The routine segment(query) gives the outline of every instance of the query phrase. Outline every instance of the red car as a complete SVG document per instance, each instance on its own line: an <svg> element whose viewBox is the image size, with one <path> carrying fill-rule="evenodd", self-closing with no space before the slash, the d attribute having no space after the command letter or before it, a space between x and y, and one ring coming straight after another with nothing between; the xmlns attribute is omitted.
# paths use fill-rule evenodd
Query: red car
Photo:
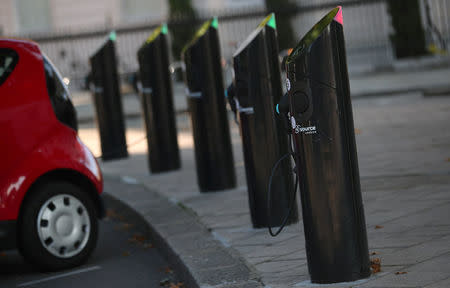
<svg viewBox="0 0 450 288"><path fill-rule="evenodd" d="M30 41L6 39L0 38L0 250L17 248L27 260L44 270L60 270L78 265L86 260L96 246L98 231L98 219L104 215L104 209L100 195L103 189L102 173L94 156L78 137L76 112L69 98L69 93L60 75L48 58L41 52L37 44Z"/></svg>

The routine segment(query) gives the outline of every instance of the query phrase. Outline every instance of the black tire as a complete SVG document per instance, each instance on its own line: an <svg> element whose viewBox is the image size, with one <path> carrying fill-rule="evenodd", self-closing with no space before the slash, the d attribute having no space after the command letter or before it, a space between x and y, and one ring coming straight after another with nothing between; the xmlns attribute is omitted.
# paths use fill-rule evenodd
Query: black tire
<svg viewBox="0 0 450 288"><path fill-rule="evenodd" d="M84 191L77 186L69 182L61 181L55 181L41 185L34 190L26 200L23 205L19 230L19 250L26 260L37 267L40 271L55 271L78 266L86 261L96 246L98 235L98 223L95 206L87 191ZM62 244L59 253L64 256L55 255L56 251L50 249L50 245L46 249L47 242L42 243L41 238L44 239L42 229L51 229L46 226L53 227L52 231L61 231L54 227L70 227L72 228L61 228L65 231L69 229L68 236L73 235L74 231L82 237L82 241L77 240L77 243L68 249L75 249L70 253L77 253L73 255L63 254L66 249ZM73 228L81 225L76 222L71 220L64 222L61 218L61 213L62 209L70 209L74 215L73 210L85 220L89 219L88 225L83 225L81 231ZM61 200L61 196L64 200L64 204L55 204L60 206L59 210L51 210L51 204L45 203L51 199ZM42 214L41 219L46 215L51 215L50 219L45 226L42 223L38 228L38 220L40 212L49 214ZM60 232L54 232L55 238L60 239L66 239L67 235L57 234ZM53 244L56 248L56 243L63 243L55 240ZM53 211L58 211L58 213L51 214ZM68 215L63 217L71 219ZM67 199L71 200L66 203ZM45 209L43 205L47 205Z"/></svg>

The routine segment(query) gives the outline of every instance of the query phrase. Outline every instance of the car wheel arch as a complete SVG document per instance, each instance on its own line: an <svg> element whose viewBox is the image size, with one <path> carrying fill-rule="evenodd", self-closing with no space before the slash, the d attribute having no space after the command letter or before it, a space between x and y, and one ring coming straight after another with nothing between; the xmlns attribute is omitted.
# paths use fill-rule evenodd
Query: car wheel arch
<svg viewBox="0 0 450 288"><path fill-rule="evenodd" d="M37 178L31 185L25 194L24 198L21 204L18 217L18 224L20 225L23 213L23 209L26 205L29 198L34 193L44 184L53 181L66 181L71 183L77 186L87 193L90 198L92 199L97 212L97 218L102 218L104 215L104 208L101 201L100 196L94 184L88 177L77 171L69 169L56 169L58 170L53 170L46 173Z"/></svg>

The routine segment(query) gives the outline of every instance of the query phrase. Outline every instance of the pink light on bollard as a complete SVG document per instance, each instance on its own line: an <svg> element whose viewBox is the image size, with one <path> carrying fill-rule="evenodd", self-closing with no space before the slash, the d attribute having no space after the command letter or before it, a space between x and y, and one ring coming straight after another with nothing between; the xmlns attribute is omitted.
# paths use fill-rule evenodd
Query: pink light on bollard
<svg viewBox="0 0 450 288"><path fill-rule="evenodd" d="M338 6L339 10L335 17L334 18L335 21L339 23L343 26L343 21L342 6Z"/></svg>

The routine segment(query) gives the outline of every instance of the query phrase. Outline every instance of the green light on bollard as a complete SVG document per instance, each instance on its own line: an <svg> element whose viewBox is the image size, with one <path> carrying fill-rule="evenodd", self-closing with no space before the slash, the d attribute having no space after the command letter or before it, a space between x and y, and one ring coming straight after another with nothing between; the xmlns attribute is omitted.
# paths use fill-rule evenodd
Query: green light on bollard
<svg viewBox="0 0 450 288"><path fill-rule="evenodd" d="M111 31L109 35L109 39L112 41L116 41L117 36L115 31Z"/></svg>
<svg viewBox="0 0 450 288"><path fill-rule="evenodd" d="M258 26L258 28L264 27L266 25L276 30L276 26L275 15L274 13L270 13Z"/></svg>
<svg viewBox="0 0 450 288"><path fill-rule="evenodd" d="M275 16L273 13L271 14L272 16L268 22L267 25L268 26L274 29L275 31L276 29L276 25Z"/></svg>
<svg viewBox="0 0 450 288"><path fill-rule="evenodd" d="M168 29L167 24L164 23L161 28L161 33L163 34L167 34L168 33Z"/></svg>
<svg viewBox="0 0 450 288"><path fill-rule="evenodd" d="M211 23L211 26L216 29L218 29L218 21L217 17L214 17Z"/></svg>

